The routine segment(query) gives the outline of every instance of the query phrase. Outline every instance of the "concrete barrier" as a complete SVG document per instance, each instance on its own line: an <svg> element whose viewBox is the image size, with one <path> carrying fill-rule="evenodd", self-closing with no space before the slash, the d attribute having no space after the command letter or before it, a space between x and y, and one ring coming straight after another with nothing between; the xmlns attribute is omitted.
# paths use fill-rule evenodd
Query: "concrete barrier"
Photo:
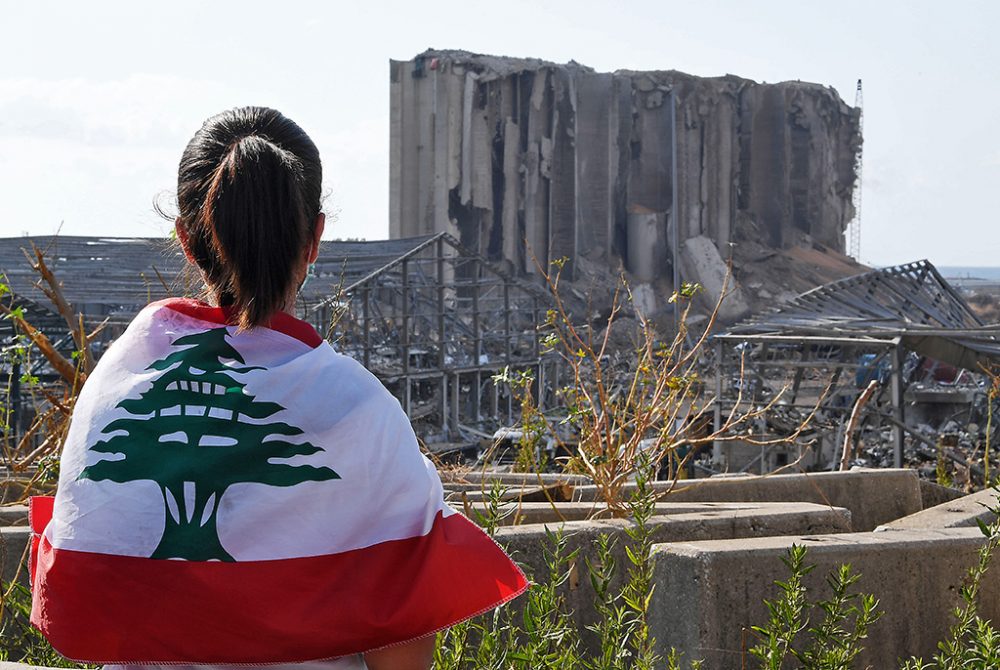
<svg viewBox="0 0 1000 670"><path fill-rule="evenodd" d="M745 648L756 644L749 626L765 624L768 615L764 600L778 598L774 581L787 579L787 570L780 560L793 543L808 547L806 563L818 567L805 579L812 601L830 595L823 579L842 563L849 563L862 576L854 590L873 594L879 598L882 618L872 628L858 667L898 668L898 658L918 655L928 659L953 623L952 611L959 603L959 589L984 539L978 529L957 528L944 530L900 530L895 532L764 538L662 544L654 548L656 587L650 609L659 650L675 647L689 659L704 659L706 668L740 668ZM1000 615L1000 581L989 575L981 587L981 616L996 621ZM813 621L822 614L814 611Z"/></svg>
<svg viewBox="0 0 1000 670"><path fill-rule="evenodd" d="M501 500L512 502L537 502L541 503L556 502L570 502L575 488L571 484L559 483L554 483L540 486L511 487L504 491ZM461 504L485 501L489 499L491 494L489 487L483 490L479 484L474 485L464 484L462 485L450 485L445 488L445 500L453 504Z"/></svg>
<svg viewBox="0 0 1000 670"><path fill-rule="evenodd" d="M510 506L508 515L500 521L499 525L505 526L539 524L556 524L567 521L604 520L628 517L627 511L614 510L598 502L557 503L523 502ZM718 516L739 511L755 510L771 514L800 509L813 510L815 506L809 503L804 508L794 503L691 502L690 503L669 502L656 504L656 516L696 513L711 516ZM478 514L486 511L487 503L479 501L455 506L471 518L478 519ZM838 509L835 515L845 517L850 521L850 512L845 509Z"/></svg>
<svg viewBox="0 0 1000 670"><path fill-rule="evenodd" d="M17 573L25 557L30 535L30 529L26 526L0 527L0 578L4 581L11 581ZM25 571L20 571L20 577L27 583Z"/></svg>
<svg viewBox="0 0 1000 670"><path fill-rule="evenodd" d="M28 509L27 505L11 505L7 506L0 506L0 527L5 526L27 525L28 521Z"/></svg>
<svg viewBox="0 0 1000 670"><path fill-rule="evenodd" d="M989 524L997 518L989 508L998 506L997 492L991 489L982 491L949 501L907 516L889 522L881 526L876 530L911 530L977 527L977 520Z"/></svg>
<svg viewBox="0 0 1000 670"><path fill-rule="evenodd" d="M811 504L749 504L742 506L681 513L653 517L650 521L655 542L689 541L716 538L751 538L767 535L843 533L850 529L850 516L847 510ZM616 542L613 554L617 565L613 589L621 586L629 568L625 550L628 539L625 531L632 523L624 518L594 521L573 521L549 524L548 529L553 532L561 531L567 540L567 552L579 552L572 564L572 573L564 589L568 607L572 611L579 630L586 636L585 626L594 622L593 593L589 580L587 563L596 561L594 542L600 534L610 534ZM500 527L496 538L526 570L529 575L541 581L549 576L543 549L551 548L544 524Z"/></svg>
<svg viewBox="0 0 1000 670"><path fill-rule="evenodd" d="M919 483L923 509L927 509L962 497L967 494L960 490L949 487L943 486L931 481L923 479L919 479Z"/></svg>
<svg viewBox="0 0 1000 670"><path fill-rule="evenodd" d="M6 477L0 481L0 504L7 503L11 503L23 499L26 490L30 480L22 477Z"/></svg>
<svg viewBox="0 0 1000 670"><path fill-rule="evenodd" d="M478 471L454 471L442 470L440 474L442 481L447 488L453 483L460 484L479 484L486 482L485 490L489 490L489 482L498 481L507 486L537 486L561 483L573 485L586 485L592 483L588 476L558 473L523 473Z"/></svg>
<svg viewBox="0 0 1000 670"><path fill-rule="evenodd" d="M673 502L717 501L752 502L806 502L845 508L851 511L853 531L869 531L889 521L923 510L918 476L915 470L899 469L871 469L835 472L711 478L678 481L675 485L669 482L655 482L654 488L666 494L662 500ZM595 486L577 486L573 492L573 501L591 501L599 499L600 493ZM626 488L627 495L631 488Z"/></svg>

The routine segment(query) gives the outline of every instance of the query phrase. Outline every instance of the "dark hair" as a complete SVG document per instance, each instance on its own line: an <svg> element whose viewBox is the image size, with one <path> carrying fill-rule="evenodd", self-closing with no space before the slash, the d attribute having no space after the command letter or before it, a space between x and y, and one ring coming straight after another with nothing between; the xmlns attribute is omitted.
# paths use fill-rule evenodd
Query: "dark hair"
<svg viewBox="0 0 1000 670"><path fill-rule="evenodd" d="M242 329L265 324L281 307L292 289L298 262L313 233L320 210L322 170L316 145L298 125L275 110L262 107L245 107L226 111L208 119L190 141L181 158L178 173L178 223L187 234L189 249L221 305L232 308L234 322Z"/></svg>

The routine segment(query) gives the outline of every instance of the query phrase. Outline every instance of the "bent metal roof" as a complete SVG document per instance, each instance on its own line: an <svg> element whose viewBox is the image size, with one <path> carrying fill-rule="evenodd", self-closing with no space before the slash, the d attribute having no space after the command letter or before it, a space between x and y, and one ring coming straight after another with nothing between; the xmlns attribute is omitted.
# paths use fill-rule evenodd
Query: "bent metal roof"
<svg viewBox="0 0 1000 670"><path fill-rule="evenodd" d="M39 278L25 257L25 251L31 254L32 245L44 251L47 264L61 282L66 299L86 316L130 320L146 303L170 296L197 295L201 290L201 277L186 261L178 245L167 238L121 238L70 236L0 237L0 270L14 295L44 306L50 303L35 284ZM430 236L372 241L322 241L316 268L317 277L308 282L301 295L304 303L313 304L326 298L340 286L348 286L423 244Z"/></svg>
<svg viewBox="0 0 1000 670"><path fill-rule="evenodd" d="M903 346L920 354L970 370L979 371L981 365L1000 362L1000 324L984 325L958 293L928 260L921 261L870 271L823 285L800 295L770 312L755 316L731 328L727 336L778 335L869 337L889 340L899 338Z"/></svg>

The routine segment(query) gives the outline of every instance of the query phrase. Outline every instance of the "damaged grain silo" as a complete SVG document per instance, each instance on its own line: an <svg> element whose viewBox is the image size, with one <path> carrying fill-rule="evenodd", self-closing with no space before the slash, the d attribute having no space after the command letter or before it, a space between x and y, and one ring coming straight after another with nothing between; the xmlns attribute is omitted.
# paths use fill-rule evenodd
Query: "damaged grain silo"
<svg viewBox="0 0 1000 670"><path fill-rule="evenodd" d="M391 62L390 234L393 238L444 232L455 235L467 247L493 260L506 260L518 274L531 274L552 259L568 257L568 273L580 257L628 270L637 282L669 281L678 253L683 279L705 283L701 273L717 271L732 242L750 241L778 250L808 242L843 254L845 228L851 220L856 157L861 144L857 113L830 87L800 82L761 84L732 75L704 78L673 71L600 73L574 62L562 65L531 59L484 56L458 51L428 51L411 60ZM673 231L674 212L680 228Z"/></svg>

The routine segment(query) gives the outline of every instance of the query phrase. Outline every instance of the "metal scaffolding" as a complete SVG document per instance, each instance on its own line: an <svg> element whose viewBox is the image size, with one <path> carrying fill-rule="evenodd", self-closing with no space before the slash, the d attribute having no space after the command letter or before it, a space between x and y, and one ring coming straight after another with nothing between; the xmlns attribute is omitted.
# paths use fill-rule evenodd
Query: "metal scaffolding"
<svg viewBox="0 0 1000 670"><path fill-rule="evenodd" d="M548 304L545 293L470 252L445 233L415 238L373 241L322 241L315 275L300 292L296 315L310 322L342 352L359 360L397 396L423 438L437 443L470 442L512 422L516 411L507 388L492 383L492 377L507 367L532 370L540 403L551 402L551 375L558 365L542 359L535 331ZM23 306L30 321L70 354L73 344L64 319L46 306L48 301L35 284L38 278L23 253L33 245L45 251L46 263L63 283L63 294L91 327L109 320L96 352L99 356L145 304L170 296L197 296L202 290L200 276L185 260L177 245L169 240L150 238L36 237L0 239L0 264L13 304ZM57 378L40 359L31 372L44 384ZM0 322L6 347L12 345L15 335L8 320Z"/></svg>
<svg viewBox="0 0 1000 670"><path fill-rule="evenodd" d="M462 436L486 435L514 420L515 410L509 390L492 382L492 377L507 367L534 371L537 389L545 390L554 364L546 363L540 351L537 330L547 304L546 295L536 287L514 278L460 245L454 238L442 233L426 239L392 261L344 287L340 293L312 307L314 324L329 324L330 338L342 352L358 359L398 396L405 411L430 439L447 442ZM546 393L540 393L539 402L544 405Z"/></svg>

